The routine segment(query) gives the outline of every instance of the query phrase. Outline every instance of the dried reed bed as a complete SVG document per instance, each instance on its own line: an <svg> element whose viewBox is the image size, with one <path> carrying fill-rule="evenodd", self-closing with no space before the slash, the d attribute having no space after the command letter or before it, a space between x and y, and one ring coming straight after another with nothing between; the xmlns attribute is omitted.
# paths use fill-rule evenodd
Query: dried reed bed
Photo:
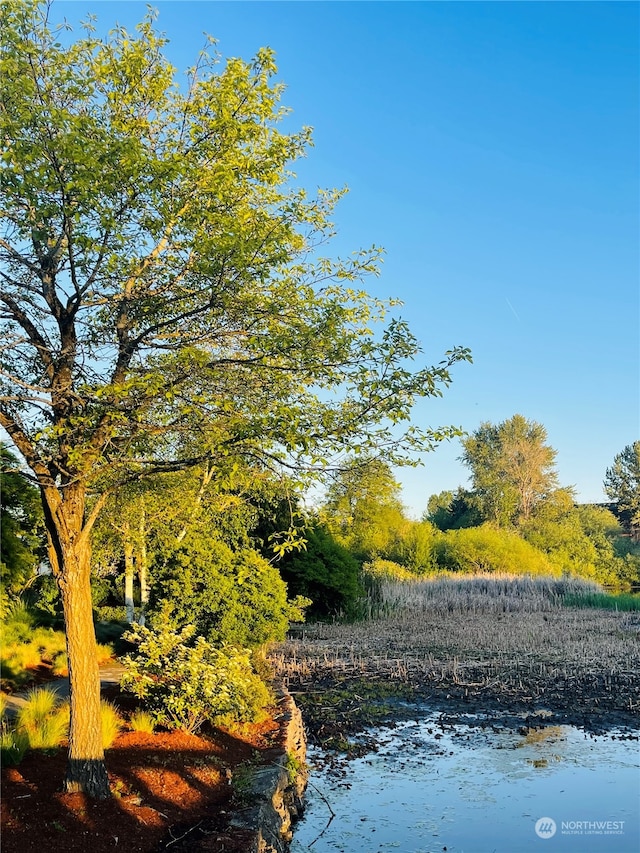
<svg viewBox="0 0 640 853"><path fill-rule="evenodd" d="M640 614L590 609L571 609L562 607L563 594L596 590L596 586L562 579L483 576L406 582L384 581L378 589L378 599L370 608L378 614L358 624L311 625L300 639L287 641L272 654L279 672L294 689L308 690L314 685L328 685L356 680L393 682L410 685L428 695L483 696L497 699L548 700L558 705L605 703L609 708L631 712L640 707Z"/></svg>

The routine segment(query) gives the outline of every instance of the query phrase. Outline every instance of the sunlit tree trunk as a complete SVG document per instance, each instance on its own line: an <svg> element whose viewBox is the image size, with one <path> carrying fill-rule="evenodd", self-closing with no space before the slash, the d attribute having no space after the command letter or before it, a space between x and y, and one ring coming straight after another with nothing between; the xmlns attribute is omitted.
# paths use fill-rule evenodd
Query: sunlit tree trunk
<svg viewBox="0 0 640 853"><path fill-rule="evenodd" d="M123 529L123 544L125 571L124 582L125 580L124 593L126 619L129 623L133 623L135 618L134 597L134 549L131 537L129 523L125 522Z"/></svg>
<svg viewBox="0 0 640 853"><path fill-rule="evenodd" d="M92 615L92 605L90 581L90 540L84 525L85 491L81 485L67 487L63 497L56 488L43 489L44 510L50 521L48 525L50 558L61 595L65 624L70 686L71 717L68 762L64 785L66 792L82 792L94 798L103 799L110 796L110 792L102 742L99 671L97 662L96 641Z"/></svg>
<svg viewBox="0 0 640 853"><path fill-rule="evenodd" d="M140 586L140 591L141 607L139 617L139 624L145 625L145 614L149 599L149 593L146 540L146 515L144 503L141 508L139 524L139 546L137 558L138 574Z"/></svg>

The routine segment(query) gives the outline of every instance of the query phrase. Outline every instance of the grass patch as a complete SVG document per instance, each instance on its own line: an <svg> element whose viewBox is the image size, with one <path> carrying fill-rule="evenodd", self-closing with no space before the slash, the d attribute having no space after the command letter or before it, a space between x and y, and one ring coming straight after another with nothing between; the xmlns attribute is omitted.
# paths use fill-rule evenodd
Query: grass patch
<svg viewBox="0 0 640 853"><path fill-rule="evenodd" d="M24 732L4 728L3 724L3 728L0 732L0 758L2 765L6 767L19 765L29 746L28 738Z"/></svg>
<svg viewBox="0 0 640 853"><path fill-rule="evenodd" d="M592 592L594 593L570 593L564 596L562 600L563 606L577 608L587 608L602 609L621 612L625 612L640 611L640 596L627 593L615 594Z"/></svg>

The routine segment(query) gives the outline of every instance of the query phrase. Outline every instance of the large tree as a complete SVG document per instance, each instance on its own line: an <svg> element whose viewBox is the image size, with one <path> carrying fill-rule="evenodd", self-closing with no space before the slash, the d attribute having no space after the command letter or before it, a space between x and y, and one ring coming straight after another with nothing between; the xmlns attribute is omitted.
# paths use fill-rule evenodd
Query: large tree
<svg viewBox="0 0 640 853"><path fill-rule="evenodd" d="M556 451L546 444L547 434L543 425L517 414L497 425L488 422L482 423L478 429L463 441L464 452L461 459L471 470L473 487L483 518L498 524L508 524L529 518L537 502L551 493L557 485L557 476L554 468Z"/></svg>
<svg viewBox="0 0 640 853"><path fill-rule="evenodd" d="M626 447L614 457L613 465L607 469L604 484L604 488L607 495L611 500L616 502L620 511L627 514L631 525L640 527L640 441L636 441Z"/></svg>
<svg viewBox="0 0 640 853"><path fill-rule="evenodd" d="M332 234L331 212L341 192L321 192L314 198L291 186L289 166L310 144L309 130L286 135L277 128L283 113L272 52L262 49L253 61L220 60L207 49L181 83L163 54L165 43L148 17L132 34L118 27L101 39L88 27L77 41L49 23L50 7L32 0L0 6L3 165L0 261L3 347L0 422L28 465L42 496L52 566L63 601L71 685L71 724L66 789L104 798L109 792L100 734L99 686L90 594L90 532L111 490L128 480L209 460L232 467L234 458L295 468L334 463L346 448L398 456L458 431L398 430L418 396L438 395L450 380L449 367L469 353L455 347L434 367L415 368L418 344L402 320L390 320L378 335L371 330L389 307L361 292L361 276L377 271L378 250L359 252L344 262L325 259L319 249Z"/></svg>

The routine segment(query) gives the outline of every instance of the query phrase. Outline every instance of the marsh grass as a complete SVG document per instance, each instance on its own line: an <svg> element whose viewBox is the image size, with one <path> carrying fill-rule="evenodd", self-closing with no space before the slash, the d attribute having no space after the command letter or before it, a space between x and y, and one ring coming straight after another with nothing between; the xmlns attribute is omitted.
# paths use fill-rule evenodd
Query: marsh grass
<svg viewBox="0 0 640 853"><path fill-rule="evenodd" d="M277 648L271 657L279 673L292 684L310 685L325 678L334 680L365 679L408 683L425 690L446 690L450 684L465 690L518 694L534 699L543 695L551 683L557 693L570 688L586 694L594 685L630 710L636 701L640 666L640 619L635 613L564 606L567 596L600 594L599 586L581 580L484 575L405 582L384 581L379 588L379 597L370 618L359 623L308 626L303 639L290 641Z"/></svg>
<svg viewBox="0 0 640 853"><path fill-rule="evenodd" d="M564 606L582 608L593 608L626 612L640 611L640 596L627 593L617 594L598 592L587 593L587 592L568 593L563 600Z"/></svg>

